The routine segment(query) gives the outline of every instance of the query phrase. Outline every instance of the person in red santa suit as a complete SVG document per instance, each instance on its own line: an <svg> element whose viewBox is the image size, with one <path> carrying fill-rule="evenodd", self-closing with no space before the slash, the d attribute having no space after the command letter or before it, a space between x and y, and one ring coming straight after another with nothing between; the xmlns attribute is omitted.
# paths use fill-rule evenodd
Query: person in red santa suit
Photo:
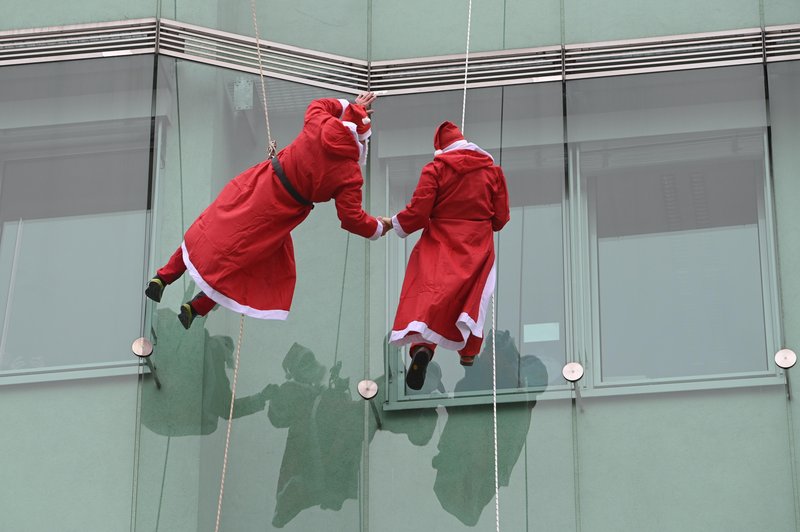
<svg viewBox="0 0 800 532"><path fill-rule="evenodd" d="M457 126L450 122L444 122L437 128L434 138L435 157L423 169L417 186L407 207L389 220L397 234L403 238L419 229L424 230L409 259L390 339L393 345L410 344L411 363L406 376L407 387L416 390L423 388L427 367L437 346L459 352L461 365L471 366L481 347L487 307L495 287L496 277L493 232L501 230L510 218L506 182L502 169L494 164L492 156L480 147L466 140Z"/></svg>
<svg viewBox="0 0 800 532"><path fill-rule="evenodd" d="M371 133L369 114L371 105L376 98L375 93L363 93L352 103L342 99L319 99L311 102L306 111L302 130L296 139L274 157L266 160L243 172L228 183L216 199L190 226L180 247L150 281L145 291L146 296L157 302L161 300L165 286L175 281L187 270L202 292L181 306L178 318L187 330L197 316L204 316L218 304L229 309L255 318L285 320L288 316L295 288L296 272L291 231L308 216L314 204L334 199L342 229L375 241L390 228L390 223L366 213L362 208L362 178L360 164L365 164L368 139Z"/></svg>

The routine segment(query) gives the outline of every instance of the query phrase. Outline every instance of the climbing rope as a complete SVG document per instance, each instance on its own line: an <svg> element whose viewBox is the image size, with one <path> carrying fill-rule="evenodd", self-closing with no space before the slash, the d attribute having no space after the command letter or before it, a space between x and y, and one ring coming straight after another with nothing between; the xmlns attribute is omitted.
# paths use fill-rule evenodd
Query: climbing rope
<svg viewBox="0 0 800 532"><path fill-rule="evenodd" d="M255 0L251 0L251 9L256 45L257 59L259 71L262 101L264 112L268 144L266 148L267 158L273 157L277 151L277 146L276 142L272 140L268 112L266 86L264 73L257 18L256 5Z"/></svg>
<svg viewBox="0 0 800 532"><path fill-rule="evenodd" d="M228 418L223 460L223 465L221 475L215 526L215 532L219 532L222 507L229 453L231 431L234 414L234 407L239 371L241 346L243 335L245 314L241 314L240 325L234 360L234 371L231 392L231 399ZM262 100L266 127L267 139L266 154L268 159L273 157L277 151L277 143L272 139L268 111L266 86L258 26L255 0L251 0L251 11L255 36Z"/></svg>
<svg viewBox="0 0 800 532"><path fill-rule="evenodd" d="M239 369L240 351L242 341L244 324L244 314L241 314L239 333L234 360L234 369L231 398L229 410L224 452L223 465L221 476L215 527L215 532L219 532L220 522L225 480L227 468L230 440L234 409L235 394L237 385Z"/></svg>
<svg viewBox="0 0 800 532"><path fill-rule="evenodd" d="M496 304L495 293L493 293L491 300L492 322L491 332L492 344L492 400L493 434L494 467L495 501L495 509L496 531L500 532L499 495L498 439L497 428L497 395L496 372ZM462 106L461 130L463 135L465 129L466 100L468 87L468 77L472 8L472 0L468 0L468 9L464 74Z"/></svg>

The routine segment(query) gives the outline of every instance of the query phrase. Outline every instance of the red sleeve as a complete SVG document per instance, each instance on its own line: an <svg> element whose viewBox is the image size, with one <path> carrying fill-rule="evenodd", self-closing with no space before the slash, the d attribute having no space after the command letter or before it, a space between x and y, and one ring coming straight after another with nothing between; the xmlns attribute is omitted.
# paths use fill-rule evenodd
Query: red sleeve
<svg viewBox="0 0 800 532"><path fill-rule="evenodd" d="M352 167L347 165L347 171L353 171L355 176L350 178L335 192L334 199L338 217L344 230L374 241L382 235L382 224L378 219L366 213L362 208L362 191L363 179L357 164L353 162Z"/></svg>
<svg viewBox="0 0 800 532"><path fill-rule="evenodd" d="M430 219L430 215L436 200L438 188L437 172L435 162L430 162L423 169L420 178L411 200L404 210L393 217L393 227L399 236L404 237L416 231L427 227Z"/></svg>
<svg viewBox="0 0 800 532"><path fill-rule="evenodd" d="M506 181L502 168L497 167L498 186L493 199L494 203L494 214L492 218L492 225L493 231L500 231L510 219L509 202Z"/></svg>
<svg viewBox="0 0 800 532"><path fill-rule="evenodd" d="M321 115L324 116L332 116L339 119L343 114L345 107L350 104L347 100L330 98L324 98L312 101L307 108L304 120L305 123Z"/></svg>

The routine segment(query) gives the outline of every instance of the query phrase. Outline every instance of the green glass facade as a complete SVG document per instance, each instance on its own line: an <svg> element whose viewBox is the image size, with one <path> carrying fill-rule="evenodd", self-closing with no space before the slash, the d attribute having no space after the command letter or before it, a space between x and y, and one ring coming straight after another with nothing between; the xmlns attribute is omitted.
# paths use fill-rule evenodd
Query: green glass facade
<svg viewBox="0 0 800 532"><path fill-rule="evenodd" d="M237 347L241 352L220 530L440 531L495 530L491 342L475 367L464 370L450 351L437 351L424 389L414 393L403 386L407 352L386 346L406 262L418 235L371 242L341 231L333 204L320 204L293 233L298 279L292 312L286 322L258 321L218 308L185 332L176 318L177 307L197 290L187 275L171 286L158 306L141 296L145 281L177 248L186 229L231 178L264 158L266 133L258 76L162 54L0 66L0 413L10 437L0 438L0 522L4 531L214 531ZM511 195L511 223L497 236L497 437L500 529L534 531L800 531L797 369L781 370L772 359L778 348L800 348L800 241L794 208L799 200L800 60L474 88L467 94L465 135L491 152L506 174ZM575 3L473 0L472 51L485 51L800 24L800 7L788 1ZM392 4L353 0L301 1L257 5L262 39L363 60L384 60L464 53L466 2ZM408 202L421 168L431 159L433 130L440 121L460 119L461 90L380 96L365 176L365 209L376 215L393 215ZM69 6L33 1L0 22L0 31L154 17L251 36L250 3L152 1ZM298 134L310 99L353 95L271 77L267 84L271 135L284 147ZM140 335L153 339L157 377L130 355L130 343ZM560 374L569 361L580 361L587 372L574 388ZM365 402L355 388L363 378L378 383L378 397Z"/></svg>

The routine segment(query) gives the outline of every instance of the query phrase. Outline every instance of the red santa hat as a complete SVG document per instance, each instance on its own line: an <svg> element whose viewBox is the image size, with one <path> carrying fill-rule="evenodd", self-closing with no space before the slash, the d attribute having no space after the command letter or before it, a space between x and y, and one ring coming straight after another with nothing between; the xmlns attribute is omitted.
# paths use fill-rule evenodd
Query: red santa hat
<svg viewBox="0 0 800 532"><path fill-rule="evenodd" d="M354 124L356 128L356 133L359 141L365 141L371 134L370 118L364 106L356 104L349 104L344 110L341 120L346 123L348 122Z"/></svg>
<svg viewBox="0 0 800 532"><path fill-rule="evenodd" d="M434 146L436 155L455 142L465 140L465 139L459 128L451 122L446 121L438 126L434 136Z"/></svg>

